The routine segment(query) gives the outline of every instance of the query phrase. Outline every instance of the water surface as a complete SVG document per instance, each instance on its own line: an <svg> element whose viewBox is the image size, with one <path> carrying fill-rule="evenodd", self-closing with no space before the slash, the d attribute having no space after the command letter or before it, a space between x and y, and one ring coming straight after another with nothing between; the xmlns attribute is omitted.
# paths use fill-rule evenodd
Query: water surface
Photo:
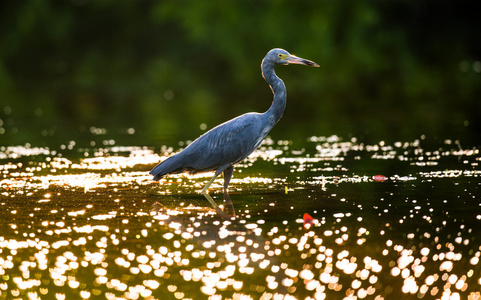
<svg viewBox="0 0 481 300"><path fill-rule="evenodd" d="M73 141L55 150L30 146L0 147L0 299L322 299L480 299L481 271L479 260L481 255L480 154L477 148L464 149L461 142L447 140L428 146L421 140L368 144L334 137L311 137L305 146L300 147L289 141L265 141L262 147L236 168L230 189L236 215L233 219L220 217L199 192L213 174L168 176L158 183L152 182L148 172L153 165L173 152L170 148L123 147L107 142L100 147L81 148ZM222 177L211 186L210 195L222 207Z"/></svg>

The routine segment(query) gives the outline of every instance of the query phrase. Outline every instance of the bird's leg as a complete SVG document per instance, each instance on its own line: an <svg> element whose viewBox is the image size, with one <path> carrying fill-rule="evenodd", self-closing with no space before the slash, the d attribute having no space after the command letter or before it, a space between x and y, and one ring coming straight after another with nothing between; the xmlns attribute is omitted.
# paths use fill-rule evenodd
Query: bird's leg
<svg viewBox="0 0 481 300"><path fill-rule="evenodd" d="M225 169L223 173L224 179L224 191L223 189L224 197L224 212L228 215L234 217L235 217L235 210L232 202L228 193L228 188L233 172L234 168L235 167L231 166L226 169Z"/></svg>
<svg viewBox="0 0 481 300"><path fill-rule="evenodd" d="M219 207L212 198L207 192L208 189L218 175L217 172L206 185L201 192L203 195L207 200L213 207L216 211L218 215L224 218L228 218L229 216L220 209Z"/></svg>
<svg viewBox="0 0 481 300"><path fill-rule="evenodd" d="M234 168L235 167L231 166L227 168L223 171L224 181L224 193L227 193L227 191L230 181L231 180L234 169Z"/></svg>
<svg viewBox="0 0 481 300"><path fill-rule="evenodd" d="M206 185L201 192L202 194L206 194L206 192L207 190L214 181L218 175L217 172Z"/></svg>

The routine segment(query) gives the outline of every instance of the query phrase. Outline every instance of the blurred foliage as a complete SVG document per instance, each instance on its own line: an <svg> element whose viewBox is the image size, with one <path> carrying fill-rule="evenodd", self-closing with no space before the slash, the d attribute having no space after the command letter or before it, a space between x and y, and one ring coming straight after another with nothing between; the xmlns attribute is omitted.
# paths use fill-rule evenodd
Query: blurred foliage
<svg viewBox="0 0 481 300"><path fill-rule="evenodd" d="M193 139L203 132L202 124L209 128L247 111L265 111L271 103L271 93L260 74L260 62L268 50L277 46L318 63L322 68L293 66L276 68L288 89L288 104L284 117L272 133L273 138L304 139L309 136L334 134L379 139L409 139L425 134L434 136L469 139L476 142L481 132L481 35L480 3L476 1L263 1L246 0L218 1L81 1L4 1L0 6L0 144L39 143L89 138L99 126L108 130L104 138L117 137L125 144L174 145L175 141Z"/></svg>

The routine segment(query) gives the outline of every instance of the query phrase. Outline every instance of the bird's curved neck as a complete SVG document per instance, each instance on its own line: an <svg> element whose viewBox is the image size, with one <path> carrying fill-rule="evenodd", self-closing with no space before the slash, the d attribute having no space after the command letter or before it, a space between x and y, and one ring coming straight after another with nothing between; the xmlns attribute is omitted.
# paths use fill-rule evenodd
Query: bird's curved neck
<svg viewBox="0 0 481 300"><path fill-rule="evenodd" d="M279 121L282 116L286 106L286 99L287 97L286 92L286 88L284 82L275 74L274 69L274 64L264 61L263 61L261 66L262 68L262 74L265 79L269 85L274 95L273 101L270 107L264 114L267 118L267 122L269 127L269 130Z"/></svg>

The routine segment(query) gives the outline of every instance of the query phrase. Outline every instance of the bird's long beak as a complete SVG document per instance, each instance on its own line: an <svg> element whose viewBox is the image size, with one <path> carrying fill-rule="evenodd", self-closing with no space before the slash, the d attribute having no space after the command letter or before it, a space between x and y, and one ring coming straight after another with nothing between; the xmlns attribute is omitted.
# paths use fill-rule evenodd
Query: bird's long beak
<svg viewBox="0 0 481 300"><path fill-rule="evenodd" d="M319 67L320 66L316 63L312 61L306 59L300 58L294 55L290 55L287 60L290 64L299 64L311 66L315 67Z"/></svg>

